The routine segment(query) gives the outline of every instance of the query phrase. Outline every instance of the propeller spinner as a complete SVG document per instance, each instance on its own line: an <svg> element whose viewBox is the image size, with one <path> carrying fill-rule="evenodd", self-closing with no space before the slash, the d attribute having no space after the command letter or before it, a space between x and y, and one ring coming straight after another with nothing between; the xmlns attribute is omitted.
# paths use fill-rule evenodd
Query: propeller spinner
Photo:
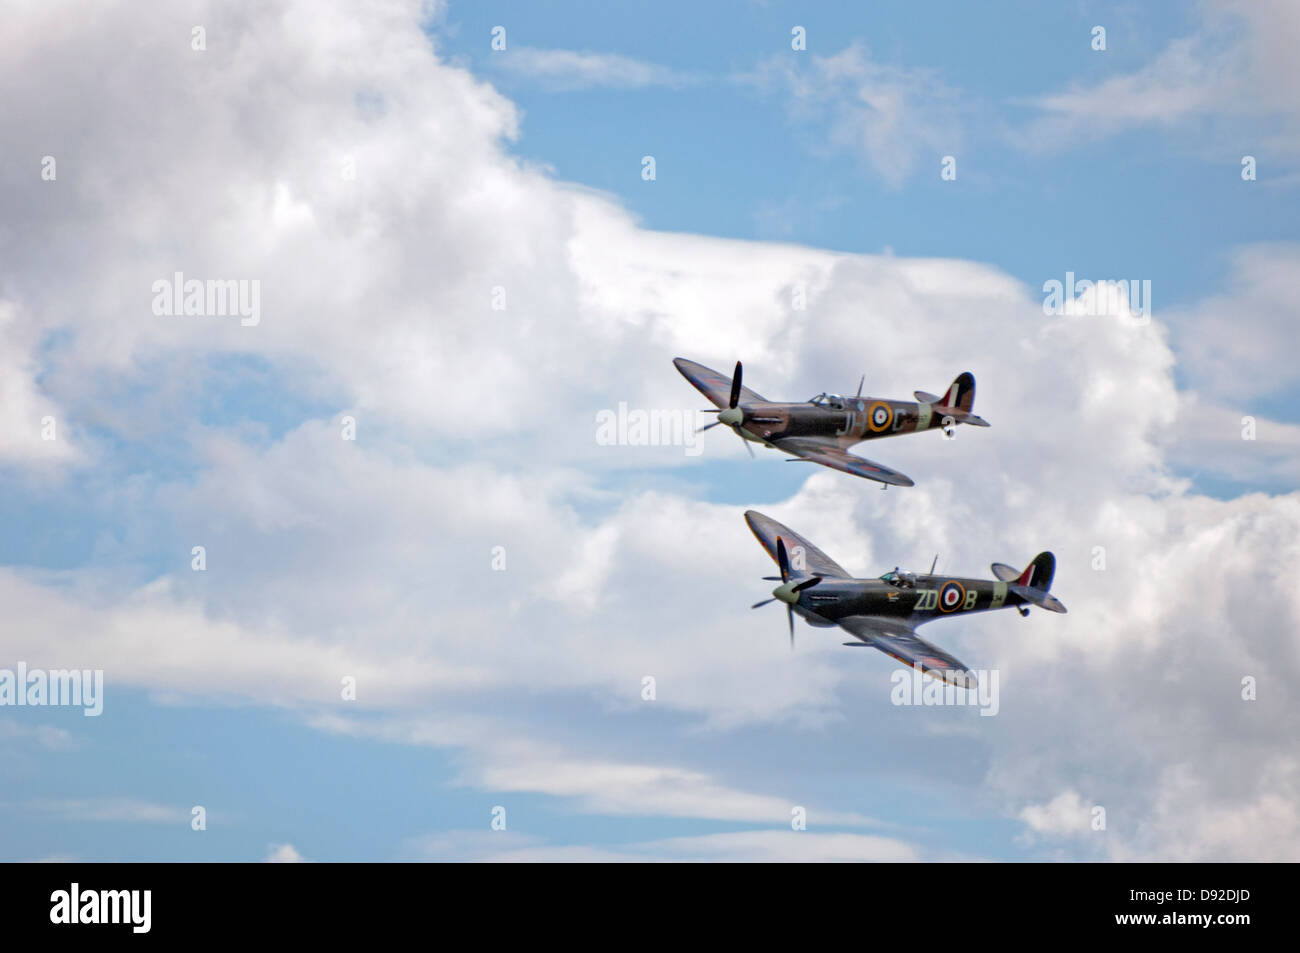
<svg viewBox="0 0 1300 953"><path fill-rule="evenodd" d="M740 430L740 426L745 416L738 406L742 383L742 363L737 361L734 372L729 398L729 403L727 409L707 411L719 414L717 421L700 428L695 432L699 433L721 424L731 427L736 434L740 436L751 458L755 455Z"/></svg>
<svg viewBox="0 0 1300 953"><path fill-rule="evenodd" d="M775 601L786 602L789 629L790 649L794 649L794 636L793 605L798 603L802 591L814 587L822 581L822 576L812 575L807 579L797 582L791 582L788 554L782 537L777 537L777 559L780 571L780 580L782 584L772 591L772 597L755 604L751 607L755 609ZM768 580L775 577L763 577Z"/></svg>

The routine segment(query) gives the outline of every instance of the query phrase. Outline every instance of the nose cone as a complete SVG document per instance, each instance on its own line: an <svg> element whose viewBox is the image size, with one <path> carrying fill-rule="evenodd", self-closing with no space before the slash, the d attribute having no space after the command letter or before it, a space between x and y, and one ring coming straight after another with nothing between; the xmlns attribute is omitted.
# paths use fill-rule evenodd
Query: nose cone
<svg viewBox="0 0 1300 953"><path fill-rule="evenodd" d="M794 587L798 584L793 580L775 588L772 592L772 596L778 600L791 605L798 603L800 594L794 591Z"/></svg>
<svg viewBox="0 0 1300 953"><path fill-rule="evenodd" d="M725 408L718 414L718 420L722 423L729 426L736 426L743 422L743 412L738 408Z"/></svg>

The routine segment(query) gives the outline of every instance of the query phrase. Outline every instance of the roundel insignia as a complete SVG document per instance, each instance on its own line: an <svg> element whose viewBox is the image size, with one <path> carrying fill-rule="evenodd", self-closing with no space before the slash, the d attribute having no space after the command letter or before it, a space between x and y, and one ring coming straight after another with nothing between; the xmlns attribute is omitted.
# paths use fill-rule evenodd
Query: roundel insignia
<svg viewBox="0 0 1300 953"><path fill-rule="evenodd" d="M880 432L886 430L892 422L893 414L889 405L882 402L874 402L869 409L868 425L873 432Z"/></svg>
<svg viewBox="0 0 1300 953"><path fill-rule="evenodd" d="M949 581L940 588L938 598L938 608L943 612L950 612L959 608L964 604L966 595L964 588L961 584L955 581Z"/></svg>

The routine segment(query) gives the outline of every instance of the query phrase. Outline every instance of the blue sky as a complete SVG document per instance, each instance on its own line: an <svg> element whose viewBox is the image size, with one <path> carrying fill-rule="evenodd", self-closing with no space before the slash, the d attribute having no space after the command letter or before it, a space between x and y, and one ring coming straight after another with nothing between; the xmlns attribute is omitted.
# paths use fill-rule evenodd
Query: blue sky
<svg viewBox="0 0 1300 953"><path fill-rule="evenodd" d="M118 7L72 25L26 10L8 33L48 53L45 68L10 52L25 95L0 130L24 158L0 165L0 189L19 227L0 232L0 338L14 385L0 396L16 435L0 445L0 589L10 604L0 663L106 668L106 711L0 708L0 856L7 860L354 860L570 858L1152 859L1294 857L1300 772L1277 729L1295 710L1278 683L1243 715L1235 694L1242 674L1287 678L1300 663L1291 626L1300 381L1293 367L1300 146L1292 66L1266 43L1300 27L1286 8L1176 4L447 4L428 21L400 0L337 32L339 11L283 2L283 12L192 3L155 19ZM777 610L748 613L770 568L738 519L748 505L771 510L864 574L940 558L965 576L1053 547L1070 627L1003 614L926 636L1004 674L1001 713L891 705L888 659L838 651L837 635L800 626L800 652L788 656ZM917 477L916 490L891 490L745 453L714 431L698 459L672 447L594 447L589 422L600 407L699 405L667 361L678 352L724 369L743 356L749 385L773 399L854 388L901 398L973 368L991 431L873 445L871 456ZM268 313L257 329L149 316L145 288L172 270L262 280ZM1154 303L1150 333L1040 313L1043 281L1079 278L1150 280ZM140 61L97 88L90 121L68 106L48 69L77 62L88 31L140 38ZM1094 804L1109 805L1112 833L1090 839L1078 820ZM26 168L49 149L60 157L58 183L33 181ZM790 805L808 806L810 837L785 838ZM814 286L811 318L785 306L795 282ZM339 705L337 680L361 672L359 702ZM1247 817L1246 837L1214 826L1226 811ZM1114 572L1088 571L1097 542L1110 549ZM505 315L484 308L497 281L511 294ZM60 441L32 437L44 414L58 418ZM1243 608L1238 579L1253 579L1265 597ZM173 43L206 23L206 52ZM659 672L660 699L638 698L645 672ZM337 439L343 414L361 421L356 443ZM1260 418L1258 443L1239 440L1244 414ZM343 156L360 157L356 183L335 173ZM492 572L486 553L502 544L510 570ZM508 832L488 829L496 805L508 808ZM190 571L194 544L207 547L209 569ZM192 806L207 808L208 830L190 830ZM1257 157L1258 181L1242 181L1242 156ZM790 49L792 26L806 28L807 51ZM942 156L956 157L956 181L940 179ZM1179 817L1201 834L1183 846Z"/></svg>
<svg viewBox="0 0 1300 953"><path fill-rule="evenodd" d="M525 3L450 7L438 48L500 87L525 112L516 153L554 168L560 178L612 192L650 228L754 239L789 240L837 250L955 257L991 262L1033 286L1072 268L1078 274L1151 277L1165 307L1195 299L1223 282L1225 250L1239 243L1293 239L1297 207L1294 189L1254 188L1240 180L1241 142L1208 142L1196 130L1157 137L1150 129L1043 144L1044 154L1028 154L1005 143L1001 129L1028 121L1033 98L1141 68L1194 25L1194 8L1186 4L997 4L972 7L899 3L817 5L771 3L694 9L684 17L655 2L606 11L601 4L574 4L563 15ZM945 153L958 156L958 182L941 182L938 155L928 155L900 189L869 174L858 155L819 148L818 124L743 81L762 61L788 53L791 23L806 26L810 55L832 55L858 43L889 67L930 71L953 89L963 127ZM509 44L616 54L665 66L692 78L678 88L560 89L504 67L510 51L495 53L481 40L497 24L506 25ZM1111 24L1105 53L1090 49L1090 29L1100 22ZM653 185L641 181L639 158L654 154L659 174ZM810 57L790 60L797 72Z"/></svg>

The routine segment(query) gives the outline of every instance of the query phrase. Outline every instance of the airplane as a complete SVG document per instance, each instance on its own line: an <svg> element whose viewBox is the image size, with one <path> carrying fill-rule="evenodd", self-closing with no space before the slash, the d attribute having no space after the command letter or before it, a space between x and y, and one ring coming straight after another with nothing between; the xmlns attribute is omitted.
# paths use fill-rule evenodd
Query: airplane
<svg viewBox="0 0 1300 953"><path fill-rule="evenodd" d="M1039 553L1022 572L1004 563L992 563L993 581L934 574L934 564L928 574L903 572L896 568L875 579L855 579L810 541L765 515L749 509L744 515L752 532L779 567L780 576L763 578L780 582L769 598L753 605L755 609L777 600L786 604L790 631L790 647L794 648L794 614L816 627L841 627L860 641L842 644L852 647L872 647L945 683L962 688L976 688L976 675L955 657L917 636L915 628L936 619L1011 607L1027 617L1031 605L1062 614L1067 608L1049 592L1056 565L1052 552Z"/></svg>
<svg viewBox="0 0 1300 953"><path fill-rule="evenodd" d="M791 463L801 459L889 485L914 486L914 480L899 472L847 452L847 448L862 441L899 434L942 428L949 435L958 423L988 428L989 423L972 413L975 379L968 371L958 375L942 397L922 391L913 392L918 402L862 397L864 377L854 398L822 393L805 402L770 402L742 384L742 362L737 361L732 378L695 362L680 357L673 360L680 373L715 405L718 420L699 429L698 433L719 425L727 425L744 440L752 458L749 442L756 442L792 454Z"/></svg>

